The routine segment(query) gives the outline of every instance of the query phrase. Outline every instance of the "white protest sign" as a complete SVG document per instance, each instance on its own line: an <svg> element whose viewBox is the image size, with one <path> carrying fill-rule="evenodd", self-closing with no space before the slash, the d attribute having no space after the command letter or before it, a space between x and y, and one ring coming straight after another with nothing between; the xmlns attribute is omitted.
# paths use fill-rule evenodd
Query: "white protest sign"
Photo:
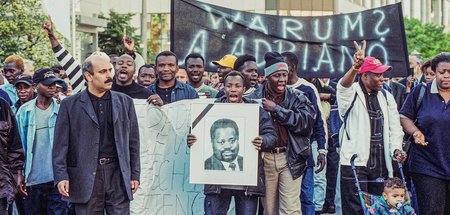
<svg viewBox="0 0 450 215"><path fill-rule="evenodd" d="M140 187L134 195L134 199L131 203L131 214L142 215L172 215L203 214L203 203L204 199L203 190L203 185L189 184L189 149L186 143L186 137L189 131L190 123L190 101L181 101L159 107L150 105L144 100L134 100L139 126L140 133L141 175Z"/></svg>

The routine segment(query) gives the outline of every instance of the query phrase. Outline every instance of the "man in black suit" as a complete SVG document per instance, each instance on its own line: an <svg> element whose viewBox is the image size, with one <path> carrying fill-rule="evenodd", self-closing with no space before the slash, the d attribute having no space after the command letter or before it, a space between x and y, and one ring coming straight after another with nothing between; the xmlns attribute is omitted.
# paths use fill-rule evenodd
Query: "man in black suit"
<svg viewBox="0 0 450 215"><path fill-rule="evenodd" d="M83 63L82 70L89 87L86 90L62 100L56 123L53 151L53 164L54 182L61 194L73 204L77 215L92 214L129 214L132 195L138 189L140 176L139 139L139 133L136 114L132 99L127 95L110 90L112 85L112 67L106 55L92 55Z"/></svg>
<svg viewBox="0 0 450 215"><path fill-rule="evenodd" d="M238 171L243 171L243 157L238 155L239 151L239 130L236 122L230 119L224 119L220 119L214 122L211 127L210 130L211 141L213 150L213 155L205 160L205 170L215 170Z"/></svg>

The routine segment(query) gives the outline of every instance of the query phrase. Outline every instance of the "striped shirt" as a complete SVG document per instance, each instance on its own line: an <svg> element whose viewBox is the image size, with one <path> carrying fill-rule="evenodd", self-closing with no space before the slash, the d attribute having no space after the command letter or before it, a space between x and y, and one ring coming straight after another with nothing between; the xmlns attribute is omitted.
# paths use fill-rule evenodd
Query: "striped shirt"
<svg viewBox="0 0 450 215"><path fill-rule="evenodd" d="M73 89L73 94L75 94L81 91L86 88L86 83L83 76L80 65L75 59L65 48L60 45L58 45L58 46L52 49L59 63L63 68L65 72L68 77Z"/></svg>

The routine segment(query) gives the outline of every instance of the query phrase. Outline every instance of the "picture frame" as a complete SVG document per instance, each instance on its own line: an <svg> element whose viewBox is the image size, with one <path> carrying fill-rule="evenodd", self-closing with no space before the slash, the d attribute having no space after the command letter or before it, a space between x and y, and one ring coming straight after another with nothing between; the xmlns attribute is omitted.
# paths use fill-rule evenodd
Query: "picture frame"
<svg viewBox="0 0 450 215"><path fill-rule="evenodd" d="M191 122L192 120L191 134L195 135L197 140L190 150L190 183L195 184L237 185L244 186L256 186L258 173L258 152L252 142L253 139L258 136L259 128L259 108L258 104L251 104L241 103L237 104L221 103L193 102L191 108Z"/></svg>

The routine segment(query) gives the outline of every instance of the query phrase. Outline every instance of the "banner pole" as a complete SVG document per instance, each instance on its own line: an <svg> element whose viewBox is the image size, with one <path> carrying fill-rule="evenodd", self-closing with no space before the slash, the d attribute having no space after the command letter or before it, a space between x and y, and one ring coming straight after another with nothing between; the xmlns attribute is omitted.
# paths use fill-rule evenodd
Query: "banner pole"
<svg viewBox="0 0 450 215"><path fill-rule="evenodd" d="M170 32L170 49L173 53L174 51L174 28L175 30L174 21L174 7L175 1L173 0L171 0L171 8L170 19L171 19L170 23L171 27Z"/></svg>
<svg viewBox="0 0 450 215"><path fill-rule="evenodd" d="M404 53L405 58L404 60L405 64L405 68L409 68L409 64L408 49L406 35L404 23L404 20L402 8L402 2L398 2L397 5L399 13L399 18L400 22L401 32L403 39ZM408 71L408 75L414 75L409 73L411 73L409 69Z"/></svg>
<svg viewBox="0 0 450 215"><path fill-rule="evenodd" d="M75 12L75 8L76 4L75 1L77 0L72 0L72 9L71 13L72 15L71 19L72 29L72 40L71 38L72 46L72 52L73 56L77 56L76 51L76 28L75 19L76 17Z"/></svg>

